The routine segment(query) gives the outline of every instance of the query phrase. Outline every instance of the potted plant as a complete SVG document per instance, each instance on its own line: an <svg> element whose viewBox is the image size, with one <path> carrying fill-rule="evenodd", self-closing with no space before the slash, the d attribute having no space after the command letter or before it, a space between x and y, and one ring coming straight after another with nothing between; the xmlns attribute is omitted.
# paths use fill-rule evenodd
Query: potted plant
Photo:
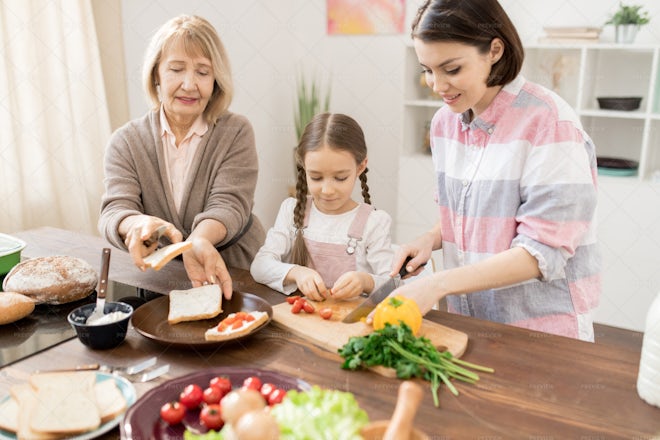
<svg viewBox="0 0 660 440"><path fill-rule="evenodd" d="M634 40L641 25L647 24L650 20L648 11L642 11L642 5L630 5L630 6L620 3L619 8L608 20L605 24L611 24L615 25L616 36L615 38L617 43L632 43Z"/></svg>
<svg viewBox="0 0 660 440"><path fill-rule="evenodd" d="M330 98L330 87L322 94L322 88L319 82L315 78L308 82L301 74L297 79L296 90L296 100L294 112L294 118L296 134L296 141L298 143L306 126L316 114L320 113L327 112L329 108Z"/></svg>

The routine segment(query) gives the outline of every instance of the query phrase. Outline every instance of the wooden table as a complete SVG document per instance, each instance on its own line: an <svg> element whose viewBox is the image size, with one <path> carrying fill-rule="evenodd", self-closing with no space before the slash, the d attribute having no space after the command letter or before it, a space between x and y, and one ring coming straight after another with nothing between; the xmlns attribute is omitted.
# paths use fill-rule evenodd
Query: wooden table
<svg viewBox="0 0 660 440"><path fill-rule="evenodd" d="M443 387L441 393L441 408L434 408L427 382L421 382L426 392L416 419L416 425L434 439L605 439L614 438L643 439L660 438L660 409L647 404L638 397L635 387L642 339L641 333L598 326L596 330L597 340L605 340L594 344L455 315L434 311L426 317L468 334L470 342L463 359L495 368L495 375L483 374L481 381L474 385L455 382L461 395L454 397ZM26 379L31 372L46 365L54 368L95 362L126 364L154 355L173 366L170 373L162 380L136 385L138 395L170 378L213 366L245 366L275 370L324 387L351 391L372 420L389 418L394 408L399 381L383 377L371 372L341 370L339 356L314 346L275 325L270 325L242 344L224 347L216 352L201 353L173 349L152 343L131 329L124 344L111 351L91 351L74 339L0 370L0 396L5 395L12 384ZM58 254L78 256L98 266L100 251L108 243L98 238L51 228L43 228L14 234L29 243L23 254L28 257ZM175 260L159 272L141 272L133 266L126 254L116 250L112 254L110 279L160 292L188 286L181 263ZM274 304L283 300L283 296L251 280L248 272L232 270L236 289L258 294ZM118 438L118 429L102 438Z"/></svg>

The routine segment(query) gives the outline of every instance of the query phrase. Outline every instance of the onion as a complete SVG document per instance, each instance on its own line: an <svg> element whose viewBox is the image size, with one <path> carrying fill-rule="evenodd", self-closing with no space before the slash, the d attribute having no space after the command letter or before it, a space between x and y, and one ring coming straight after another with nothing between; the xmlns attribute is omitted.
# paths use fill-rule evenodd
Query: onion
<svg viewBox="0 0 660 440"><path fill-rule="evenodd" d="M272 414L263 410L256 410L245 413L239 418L237 424L233 427L238 440L275 440L279 438L279 428Z"/></svg>
<svg viewBox="0 0 660 440"><path fill-rule="evenodd" d="M241 389L230 392L222 398L221 403L223 419L227 423L234 425L242 415L248 412L256 410L261 410L266 406L266 402L260 392L252 389Z"/></svg>

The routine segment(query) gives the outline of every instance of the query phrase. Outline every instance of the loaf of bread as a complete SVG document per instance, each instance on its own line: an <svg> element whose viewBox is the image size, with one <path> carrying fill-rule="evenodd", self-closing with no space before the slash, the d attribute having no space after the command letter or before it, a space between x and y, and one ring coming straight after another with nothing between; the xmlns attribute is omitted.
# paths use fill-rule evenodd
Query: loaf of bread
<svg viewBox="0 0 660 440"><path fill-rule="evenodd" d="M169 293L169 299L168 324L174 324L186 321L193 321L212 318L218 315L222 312L222 295L219 284L211 284L186 290L174 290Z"/></svg>
<svg viewBox="0 0 660 440"><path fill-rule="evenodd" d="M30 298L21 294L13 292L0 292L0 325L2 325L17 321L31 314L35 307L34 301Z"/></svg>
<svg viewBox="0 0 660 440"><path fill-rule="evenodd" d="M93 293L98 281L98 275L91 265L82 259L70 256L58 255L59 256L38 257L24 261L15 266L6 276L3 283L4 290L23 294L33 299L36 303L61 304L72 302L86 297Z"/></svg>
<svg viewBox="0 0 660 440"><path fill-rule="evenodd" d="M183 242L174 243L156 250L155 252L144 258L144 261L147 266L152 268L157 271L174 258L192 248L193 244L190 242L185 241Z"/></svg>

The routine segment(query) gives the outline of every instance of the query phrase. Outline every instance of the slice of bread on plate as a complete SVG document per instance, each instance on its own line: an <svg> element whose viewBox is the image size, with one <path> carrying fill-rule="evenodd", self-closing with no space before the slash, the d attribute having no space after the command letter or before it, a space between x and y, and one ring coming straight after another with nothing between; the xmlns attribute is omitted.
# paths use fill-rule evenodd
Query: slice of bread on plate
<svg viewBox="0 0 660 440"><path fill-rule="evenodd" d="M11 432L16 434L18 430L18 421L19 407L18 402L13 396L9 396L11 397L6 399L0 404L0 429Z"/></svg>
<svg viewBox="0 0 660 440"><path fill-rule="evenodd" d="M205 340L210 341L221 341L235 338L249 334L254 329L261 325L269 319L268 312L252 311L250 312L239 312L230 314L216 326L209 329L205 332Z"/></svg>
<svg viewBox="0 0 660 440"><path fill-rule="evenodd" d="M174 243L161 248L144 258L144 263L155 270L159 270L170 261L177 256L191 249L193 245L192 242L184 241L182 242Z"/></svg>
<svg viewBox="0 0 660 440"><path fill-rule="evenodd" d="M107 379L96 383L94 388L97 404L100 414L102 424L108 422L124 412L127 408L127 403L121 391L117 386L115 381L111 379Z"/></svg>
<svg viewBox="0 0 660 440"><path fill-rule="evenodd" d="M169 293L169 299L168 324L174 324L186 321L193 321L214 318L222 312L222 293L218 284L211 284L185 290L174 290Z"/></svg>
<svg viewBox="0 0 660 440"><path fill-rule="evenodd" d="M97 405L95 389L96 379L96 372L55 372L30 375L30 384L35 390L36 403L32 411L30 423L30 429L36 432L62 434L75 434L93 430L99 427L101 423L101 415Z"/></svg>

